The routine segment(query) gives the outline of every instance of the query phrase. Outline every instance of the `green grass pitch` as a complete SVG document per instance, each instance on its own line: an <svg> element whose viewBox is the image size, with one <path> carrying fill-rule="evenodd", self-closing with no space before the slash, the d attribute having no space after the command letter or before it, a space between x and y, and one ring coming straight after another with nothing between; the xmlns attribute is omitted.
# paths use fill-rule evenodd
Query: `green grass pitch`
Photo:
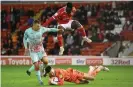
<svg viewBox="0 0 133 87"><path fill-rule="evenodd" d="M94 81L93 81L88 84L83 84L77 85L72 83L64 82L66 83L62 86L65 87L84 87L82 86L87 87L133 87L133 66L108 66L110 70L110 72L106 72L102 71L98 74ZM1 87L40 87L40 85L38 83L37 79L35 75L35 71L33 71L30 77L25 73L26 71L30 66L1 66ZM87 72L88 70L88 66L63 66L60 65L56 66L52 66L54 67L63 68L65 69L69 67L80 70L80 71ZM48 77L46 78L42 78L44 82L44 87L54 87L49 85L48 84Z"/></svg>

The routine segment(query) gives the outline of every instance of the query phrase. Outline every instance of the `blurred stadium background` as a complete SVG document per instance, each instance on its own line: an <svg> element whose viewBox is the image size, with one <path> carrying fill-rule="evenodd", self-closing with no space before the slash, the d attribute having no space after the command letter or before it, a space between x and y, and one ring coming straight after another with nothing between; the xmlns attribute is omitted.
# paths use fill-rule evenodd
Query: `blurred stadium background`
<svg viewBox="0 0 133 87"><path fill-rule="evenodd" d="M95 81L89 84L92 87L101 87L106 86L113 87L111 86L118 87L133 87L133 78L131 77L133 72L133 14L133 1L102 1L98 2L94 1L78 1L73 3L77 10L73 18L77 20L84 26L87 36L92 39L93 42L89 44L82 41L81 36L79 36L77 31L72 32L68 31L63 34L65 51L63 56L58 56L59 50L58 43L55 43L53 38L56 36L56 33L48 33L44 34L44 48L48 55L49 59L49 64L54 67L65 68L70 67L78 69L82 71L87 71L89 65L97 64L98 65L108 65L111 71L108 73L103 73L99 74ZM33 87L40 86L35 83L36 79L34 71L31 77L28 77L25 72L30 66L32 64L30 59L28 56L24 56L23 35L25 30L32 25L32 22L38 18L42 23L46 21L46 19L50 17L60 8L64 6L66 2L51 2L37 1L39 2L34 1L30 2L31 1L2 1L1 4L1 63L2 67L1 72L1 86L4 87L18 87L16 86L23 87L28 87L32 86ZM57 22L53 21L48 27L57 27ZM70 86L68 87L74 86L69 83L65 87ZM48 86L47 79L45 79L46 86ZM82 85L75 85L81 87ZM28 66L23 66L27 64ZM86 87L89 85L84 85Z"/></svg>

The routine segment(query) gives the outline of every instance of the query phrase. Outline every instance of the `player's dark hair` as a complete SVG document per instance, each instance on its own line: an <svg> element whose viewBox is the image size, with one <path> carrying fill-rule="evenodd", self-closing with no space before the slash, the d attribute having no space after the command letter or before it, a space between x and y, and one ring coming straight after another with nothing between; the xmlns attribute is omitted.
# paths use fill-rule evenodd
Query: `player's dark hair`
<svg viewBox="0 0 133 87"><path fill-rule="evenodd" d="M45 70L48 74L51 70L53 68L51 66L47 66L45 69Z"/></svg>
<svg viewBox="0 0 133 87"><path fill-rule="evenodd" d="M31 25L32 28L33 24L39 24L41 22L38 20L34 20Z"/></svg>
<svg viewBox="0 0 133 87"><path fill-rule="evenodd" d="M73 6L71 2L68 2L67 5L68 8L72 8Z"/></svg>
<svg viewBox="0 0 133 87"><path fill-rule="evenodd" d="M46 77L49 72L51 71L52 67L51 66L47 66L45 69L45 74L42 76Z"/></svg>
<svg viewBox="0 0 133 87"><path fill-rule="evenodd" d="M33 24L40 23L40 21L38 20L34 20Z"/></svg>

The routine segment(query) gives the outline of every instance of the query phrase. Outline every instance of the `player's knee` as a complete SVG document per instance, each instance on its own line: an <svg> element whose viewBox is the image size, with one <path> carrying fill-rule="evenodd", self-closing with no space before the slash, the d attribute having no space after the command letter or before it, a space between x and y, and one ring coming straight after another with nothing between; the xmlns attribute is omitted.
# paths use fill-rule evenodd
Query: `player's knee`
<svg viewBox="0 0 133 87"><path fill-rule="evenodd" d="M37 62L34 63L35 69L35 71L38 71L39 69L39 63Z"/></svg>
<svg viewBox="0 0 133 87"><path fill-rule="evenodd" d="M43 64L47 65L48 64L48 60L47 60L43 62L45 63Z"/></svg>
<svg viewBox="0 0 133 87"><path fill-rule="evenodd" d="M86 73L83 78L87 80L89 80L93 81L95 79L94 76L88 76Z"/></svg>
<svg viewBox="0 0 133 87"><path fill-rule="evenodd" d="M45 57L43 57L43 60L42 60L45 65L49 64L48 63L48 59Z"/></svg>
<svg viewBox="0 0 133 87"><path fill-rule="evenodd" d="M81 27L82 26L78 21L74 20L71 25L72 30L73 29L77 29Z"/></svg>

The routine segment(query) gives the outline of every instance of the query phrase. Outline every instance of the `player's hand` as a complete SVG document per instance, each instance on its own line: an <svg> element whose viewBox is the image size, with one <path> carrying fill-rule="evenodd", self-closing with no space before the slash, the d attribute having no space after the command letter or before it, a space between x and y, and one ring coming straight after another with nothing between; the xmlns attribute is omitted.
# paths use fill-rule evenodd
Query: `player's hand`
<svg viewBox="0 0 133 87"><path fill-rule="evenodd" d="M91 43L93 41L85 36L84 38L83 36L83 40L89 43Z"/></svg>
<svg viewBox="0 0 133 87"><path fill-rule="evenodd" d="M73 12L76 12L76 8L74 6L72 9Z"/></svg>
<svg viewBox="0 0 133 87"><path fill-rule="evenodd" d="M62 47L61 45L59 55L63 55L64 49L63 45Z"/></svg>
<svg viewBox="0 0 133 87"><path fill-rule="evenodd" d="M62 29L58 29L58 33L62 33L61 34L65 31Z"/></svg>
<svg viewBox="0 0 133 87"><path fill-rule="evenodd" d="M25 53L24 54L25 56L29 56L29 49L25 49Z"/></svg>

